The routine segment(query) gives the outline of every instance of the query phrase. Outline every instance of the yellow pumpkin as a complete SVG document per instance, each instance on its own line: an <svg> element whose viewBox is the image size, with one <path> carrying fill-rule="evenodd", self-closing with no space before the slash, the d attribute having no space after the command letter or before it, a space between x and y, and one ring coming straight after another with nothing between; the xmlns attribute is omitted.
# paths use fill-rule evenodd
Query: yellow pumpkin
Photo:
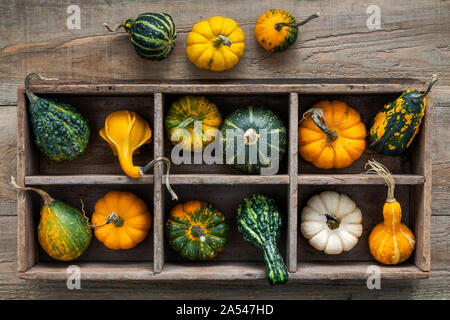
<svg viewBox="0 0 450 320"><path fill-rule="evenodd" d="M95 211L92 216L92 220L95 230L95 235L98 240L104 244L107 248L115 250L122 249L131 249L144 240L147 235L152 222L151 216L144 201L131 192L114 191L110 191L96 202L95 207Z"/></svg>
<svg viewBox="0 0 450 320"><path fill-rule="evenodd" d="M350 165L362 155L365 149L365 144L366 130L365 126L361 121L359 113L342 101L322 101L317 103L309 110L304 114L298 129L298 136L299 152L304 159L312 163L317 167L323 169L340 168L344 168Z"/></svg>
<svg viewBox="0 0 450 320"><path fill-rule="evenodd" d="M280 9L271 9L262 14L258 19L255 26L255 35L258 42L266 51L275 52L279 52L284 51L291 47L296 41L298 34L298 27L306 23L315 18L319 17L319 13L314 14L301 22L297 23L294 17L287 11Z"/></svg>
<svg viewBox="0 0 450 320"><path fill-rule="evenodd" d="M170 160L164 157L158 157L142 167L133 165L133 154L138 153L141 146L151 141L152 132L147 121L135 112L127 110L120 110L110 113L106 118L104 127L100 130L99 134L109 145L113 151L114 155L118 156L122 170L129 176L133 178L139 178L148 172L150 168L160 161L165 162L167 166L166 177L166 187L171 195L173 200L177 200L178 198L171 188L169 181L170 166L171 164Z"/></svg>
<svg viewBox="0 0 450 320"><path fill-rule="evenodd" d="M394 190L395 186L393 178L387 169L378 162L369 160L368 164L371 168L369 171L375 172L382 176L386 182L388 189L387 199L383 207L383 215L384 221L376 225L372 230L369 237L369 245L372 256L378 261L382 263L391 265L400 263L408 259L411 255L415 247L415 238L412 232L405 224L401 223L402 212L400 203L394 198Z"/></svg>
<svg viewBox="0 0 450 320"><path fill-rule="evenodd" d="M244 34L242 30L235 21L229 18L224 18L219 16L215 16L207 20L203 20L194 25L192 30L187 37L187 46L186 50L189 60L199 68L212 71L224 71L230 69L236 65L243 54L245 49L244 38Z"/></svg>

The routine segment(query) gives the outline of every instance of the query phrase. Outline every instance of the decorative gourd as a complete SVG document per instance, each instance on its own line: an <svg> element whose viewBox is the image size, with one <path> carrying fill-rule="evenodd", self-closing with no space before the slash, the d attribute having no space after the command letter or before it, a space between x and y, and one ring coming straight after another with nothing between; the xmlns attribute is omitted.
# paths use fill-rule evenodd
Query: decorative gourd
<svg viewBox="0 0 450 320"><path fill-rule="evenodd" d="M63 202L56 200L44 191L36 188L28 187L22 187L17 185L14 178L11 176L11 183L16 189L33 191L39 194L44 202L40 212L40 219L38 227L38 240L41 247L48 255L54 259L62 261L71 261L81 256L88 247L91 241L92 233L86 217L77 209Z"/></svg>
<svg viewBox="0 0 450 320"><path fill-rule="evenodd" d="M104 127L100 130L99 134L109 145L113 151L114 155L118 156L122 170L129 176L133 178L139 178L148 172L150 168L160 161L165 162L167 166L166 179L166 187L172 196L172 199L177 200L178 198L170 186L169 180L170 166L170 160L164 157L159 157L153 160L143 167L138 167L133 164L133 154L137 153L139 148L143 145L151 142L151 130L147 121L135 112L127 110L119 110L111 113L106 117Z"/></svg>
<svg viewBox="0 0 450 320"><path fill-rule="evenodd" d="M423 117L425 113L426 103L426 97L432 87L439 79L434 75L427 89L424 93L411 89L404 91L401 96L394 101L385 105L381 111L375 117L369 133L370 143L370 147L378 153L389 155L398 155L405 151L411 144L419 129Z"/></svg>
<svg viewBox="0 0 450 320"><path fill-rule="evenodd" d="M219 130L222 123L222 117L216 105L212 103L204 97L200 96L185 96L173 103L168 112L165 119L165 126L170 139L174 145L182 143L183 150L190 151L200 151L214 140L215 135L211 133L211 129L215 129ZM201 132L193 129L196 121L201 121ZM183 135L186 131L190 134L190 139L183 139Z"/></svg>
<svg viewBox="0 0 450 320"><path fill-rule="evenodd" d="M355 161L363 154L365 147L366 128L362 122L359 113L342 101L322 101L315 104L311 109L304 113L303 117L299 124L298 135L299 153L305 160L310 162L317 167L323 169L339 168L344 168L350 165Z"/></svg>
<svg viewBox="0 0 450 320"><path fill-rule="evenodd" d="M280 236L280 230L282 223L282 219L274 199L268 197L260 194L253 194L252 196L243 199L242 203L238 207L237 223L239 231L247 242L263 251L264 258L266 266L266 275L267 279L270 284L284 284L288 279L288 275L286 267L277 247L277 242Z"/></svg>
<svg viewBox="0 0 450 320"><path fill-rule="evenodd" d="M151 216L144 201L131 192L115 191L110 191L96 202L95 209L91 219L94 229L96 238L108 248L113 250L124 249L131 249L144 240L147 235L152 222Z"/></svg>
<svg viewBox="0 0 450 320"><path fill-rule="evenodd" d="M138 167L133 164L133 154L139 152L139 148L146 143L150 143L152 135L152 131L147 121L135 112L127 110L118 110L110 113L106 118L104 127L100 130L99 134L109 145L115 155L119 157L119 161L123 171L129 176L133 178L140 178L150 170L157 162L161 161L165 162L167 166L166 179L166 187L172 196L172 200L178 200L178 197L172 189L169 182L170 166L170 160L163 157L159 157L151 161L143 167Z"/></svg>
<svg viewBox="0 0 450 320"><path fill-rule="evenodd" d="M287 130L279 116L272 111L268 109L260 107L249 106L235 111L228 116L223 123L221 130L224 152L227 164L231 164L236 168L244 172L252 174L260 174L262 168L276 167L282 159L287 149ZM234 148L228 151L228 144Z"/></svg>
<svg viewBox="0 0 450 320"><path fill-rule="evenodd" d="M30 81L33 77L42 80L56 80L47 78L35 73L30 73L25 79L25 88L30 104L29 108L30 112L30 119L35 139L35 143L45 157L55 161L72 160L81 155L86 148L90 137L90 131L87 120L73 107L68 104L49 99L36 96L30 89Z"/></svg>
<svg viewBox="0 0 450 320"><path fill-rule="evenodd" d="M205 260L213 258L224 248L228 240L228 233L229 229L224 216L220 210L212 204L206 201L192 200L175 206L171 211L168 219L166 223L166 231L171 247L176 251L184 258L191 260Z"/></svg>
<svg viewBox="0 0 450 320"><path fill-rule="evenodd" d="M236 65L243 54L245 49L244 38L244 34L242 30L235 21L229 18L224 18L219 16L215 16L207 20L203 20L194 25L192 30L187 37L187 45L186 52L190 61L199 68L212 71L222 71L230 69Z"/></svg>
<svg viewBox="0 0 450 320"><path fill-rule="evenodd" d="M260 45L267 51L274 52L278 52L286 50L294 44L298 35L298 28L313 19L319 17L320 13L316 13L299 23L297 23L294 17L287 11L279 9L271 9L262 14L257 20L255 28L255 36Z"/></svg>
<svg viewBox="0 0 450 320"><path fill-rule="evenodd" d="M111 29L105 22L104 25L110 32L114 32L124 26L125 31L131 34L131 41L133 44L138 55L144 59L155 60L162 60L169 56L175 45L175 40L177 35L175 25L171 16L166 13L157 12L155 13L145 13L141 14L135 19L133 18L127 19L122 23Z"/></svg>
<svg viewBox="0 0 450 320"><path fill-rule="evenodd" d="M313 196L308 200L307 205L303 208L301 216L301 232L304 237L309 240L310 244L319 251L323 251L327 254L339 254L345 251L351 250L357 243L359 238L362 234L363 229L362 224L362 216L361 211L351 199L347 195L338 193L333 191L325 191Z"/></svg>
<svg viewBox="0 0 450 320"><path fill-rule="evenodd" d="M395 184L393 178L387 168L381 164L375 161L369 160L367 164L370 168L369 172L374 172L380 175L385 181L388 187L387 199L383 207L383 215L384 221L376 225L372 230L369 236L369 245L372 256L378 261L382 263L391 265L400 263L408 259L411 255L415 247L415 238L412 232L405 224L401 223L401 205L394 197Z"/></svg>

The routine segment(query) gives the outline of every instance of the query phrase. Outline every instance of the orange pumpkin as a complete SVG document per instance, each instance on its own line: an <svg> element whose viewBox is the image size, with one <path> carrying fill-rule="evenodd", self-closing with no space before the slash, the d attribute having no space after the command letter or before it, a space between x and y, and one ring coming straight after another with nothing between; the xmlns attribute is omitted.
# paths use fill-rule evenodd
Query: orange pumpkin
<svg viewBox="0 0 450 320"><path fill-rule="evenodd" d="M298 135L299 153L305 160L311 162L317 167L323 169L340 168L344 168L350 165L363 154L365 147L366 128L362 122L359 113L342 101L322 101L317 103L309 110L304 114L298 129Z"/></svg>
<svg viewBox="0 0 450 320"><path fill-rule="evenodd" d="M103 197L98 200L95 205L95 211L92 216L92 222L94 225L96 238L104 244L107 248L115 250L122 249L131 249L144 240L147 235L152 222L151 216L144 201L131 192L114 191L110 191Z"/></svg>
<svg viewBox="0 0 450 320"><path fill-rule="evenodd" d="M369 245L372 256L378 261L382 263L391 265L400 263L408 259L411 255L415 247L415 237L409 228L405 225L401 223L402 212L400 203L394 198L394 190L395 186L393 178L387 169L378 162L369 160L368 164L371 168L369 171L375 172L382 176L388 186L388 192L387 199L383 207L383 215L384 221L376 225L372 230L369 237Z"/></svg>

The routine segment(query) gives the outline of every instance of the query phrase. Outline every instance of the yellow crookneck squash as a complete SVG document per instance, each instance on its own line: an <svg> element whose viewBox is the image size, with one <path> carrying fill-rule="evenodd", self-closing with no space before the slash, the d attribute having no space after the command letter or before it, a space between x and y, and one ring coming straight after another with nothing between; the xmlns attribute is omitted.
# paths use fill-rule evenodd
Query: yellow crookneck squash
<svg viewBox="0 0 450 320"><path fill-rule="evenodd" d="M94 225L96 238L108 248L113 250L124 249L131 249L144 240L147 235L152 222L151 216L144 201L131 192L114 191L110 191L96 202L95 207L95 211L92 216L92 224Z"/></svg>
<svg viewBox="0 0 450 320"><path fill-rule="evenodd" d="M109 145L115 155L119 157L119 162L123 171L129 176L133 178L139 178L147 173L157 162L161 161L165 162L167 166L166 179L166 187L172 196L172 200L178 200L177 196L173 191L169 184L170 160L164 157L160 157L156 158L144 166L140 167L133 164L133 154L138 153L139 148L145 144L150 143L152 134L150 127L147 121L135 112L127 110L119 110L111 113L106 117L104 127L100 130L99 134Z"/></svg>
<svg viewBox="0 0 450 320"><path fill-rule="evenodd" d="M210 129L215 129L219 130L222 123L222 117L216 105L205 98L201 96L184 96L172 104L165 118L165 126L170 139L174 145L182 143L182 149L186 151L201 151L209 144L214 141L215 136ZM184 137L183 133L189 133L189 137ZM201 128L196 122L201 122Z"/></svg>
<svg viewBox="0 0 450 320"><path fill-rule="evenodd" d="M382 263L391 265L400 263L408 259L411 255L415 247L415 238L412 232L405 224L401 223L402 212L400 203L394 198L394 190L395 186L393 178L386 167L375 161L369 160L367 164L370 168L369 172L374 172L380 175L385 181L388 187L388 192L386 201L383 207L383 215L384 221L376 225L372 230L369 237L369 245L372 256L378 261Z"/></svg>
<svg viewBox="0 0 450 320"><path fill-rule="evenodd" d="M298 36L298 28L313 19L319 17L320 13L316 13L299 23L297 23L294 17L287 11L279 9L271 9L262 14L257 20L255 28L255 35L258 42L266 51L273 52L279 52L284 51L291 47L295 42Z"/></svg>
<svg viewBox="0 0 450 320"><path fill-rule="evenodd" d="M299 122L298 135L299 152L304 159L310 162L315 166L322 169L340 168L344 168L350 165L362 155L365 149L365 144L366 130L365 126L361 121L359 113L342 101L321 101L315 105L303 115L303 119Z"/></svg>
<svg viewBox="0 0 450 320"><path fill-rule="evenodd" d="M187 45L186 52L190 61L199 68L212 71L224 71L232 68L237 64L245 49L244 34L242 30L235 21L229 18L224 18L219 16L215 16L207 20L203 20L195 24L187 39Z"/></svg>

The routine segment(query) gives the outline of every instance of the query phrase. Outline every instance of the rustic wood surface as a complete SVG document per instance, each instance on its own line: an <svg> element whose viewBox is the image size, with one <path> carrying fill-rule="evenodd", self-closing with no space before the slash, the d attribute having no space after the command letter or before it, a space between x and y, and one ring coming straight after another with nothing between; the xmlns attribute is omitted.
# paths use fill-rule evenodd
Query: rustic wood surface
<svg viewBox="0 0 450 320"><path fill-rule="evenodd" d="M450 114L450 17L450 2L435 0L429 1L385 0L376 1L381 10L381 30L369 30L366 25L368 1L332 0L308 1L304 0L256 1L228 1L225 7L222 1L152 1L150 9L148 1L78 1L81 11L81 30L68 30L66 26L68 0L42 2L34 0L2 1L0 5L0 263L0 299L85 298L200 298L231 299L235 298L312 299L336 298L347 299L393 299L397 298L450 299L449 243L450 239L450 151L448 147ZM410 78L427 81L433 73L438 73L440 80L434 89L432 160L431 273L429 279L401 281L383 280L381 290L368 290L365 281L322 280L293 282L281 287L269 287L264 280L214 283L186 281L182 282L82 281L82 290L68 290L64 281L38 281L19 279L17 275L17 235L16 192L8 186L9 177L16 174L16 117L17 89L26 74L34 71L62 79L90 79L249 79L272 78ZM214 15L233 17L243 29L246 37L246 51L239 64L232 70L219 74L198 70L186 59L184 42L194 22ZM102 27L103 22L116 23L146 11L166 11L174 17L178 35L176 48L170 57L162 62L148 62L137 57L126 33L108 34ZM322 11L321 17L302 27L297 44L286 52L274 55L268 54L260 48L253 36L254 23L260 14L275 5L288 10L296 17L302 18L316 11Z"/></svg>

